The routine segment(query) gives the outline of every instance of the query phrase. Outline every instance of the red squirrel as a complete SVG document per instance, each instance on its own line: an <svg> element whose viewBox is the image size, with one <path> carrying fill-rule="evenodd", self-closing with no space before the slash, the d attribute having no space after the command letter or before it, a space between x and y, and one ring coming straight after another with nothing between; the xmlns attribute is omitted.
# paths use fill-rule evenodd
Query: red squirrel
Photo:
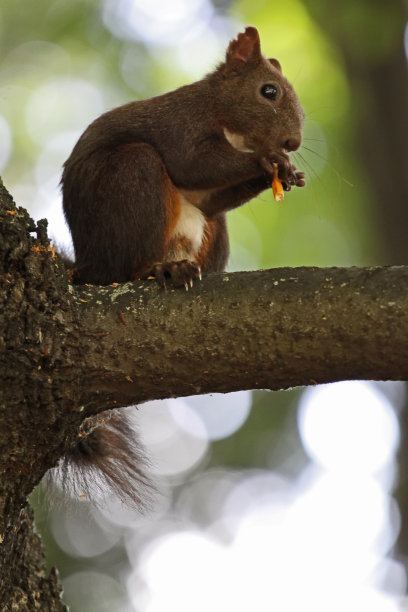
<svg viewBox="0 0 408 612"><path fill-rule="evenodd" d="M154 276L162 286L168 276L175 285L187 285L204 272L219 272L225 269L229 252L225 213L245 203L270 186L273 175L273 163L278 164L279 176L288 191L292 185L304 186L304 175L291 165L288 153L300 147L304 112L292 87L282 74L279 61L262 57L258 30L248 26L228 47L225 61L214 71L199 81L151 99L132 102L107 112L95 120L83 133L65 164L62 178L63 206L74 244L76 276L79 282L103 284L133 280Z"/></svg>
<svg viewBox="0 0 408 612"><path fill-rule="evenodd" d="M169 277L174 285L188 286L203 273L224 271L227 262L229 247L225 216L227 211L242 205L271 186L275 163L285 189L305 184L304 175L291 164L288 153L300 148L304 113L292 86L282 74L281 67L277 59L267 59L261 54L259 34L255 27L248 27L228 45L225 61L201 80L160 96L130 103L107 112L95 120L83 133L64 166L62 182L64 212L72 234L75 253L76 282L106 284L146 278L152 274L163 287ZM89 482L96 474L124 500L142 506L149 483L143 467L143 454L127 420L111 412L101 419L105 425L98 427L98 418L85 420L81 430L78 444L60 466L62 481L66 482L72 465L74 490L80 494L93 489Z"/></svg>

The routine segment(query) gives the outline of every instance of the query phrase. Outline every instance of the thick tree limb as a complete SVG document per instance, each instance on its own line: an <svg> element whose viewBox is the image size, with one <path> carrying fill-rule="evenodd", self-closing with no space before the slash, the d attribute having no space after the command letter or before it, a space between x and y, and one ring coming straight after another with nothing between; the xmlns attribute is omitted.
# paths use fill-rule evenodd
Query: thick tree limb
<svg viewBox="0 0 408 612"><path fill-rule="evenodd" d="M174 290L164 293L152 282L130 283L116 287L87 287L76 290L76 302L79 312L78 323L83 344L84 367L81 400L89 411L115 403L123 405L164 397L259 388L277 389L347 379L404 379L408 377L408 267L386 268L351 268L347 269L287 268L257 272L216 275L206 278L189 292Z"/></svg>

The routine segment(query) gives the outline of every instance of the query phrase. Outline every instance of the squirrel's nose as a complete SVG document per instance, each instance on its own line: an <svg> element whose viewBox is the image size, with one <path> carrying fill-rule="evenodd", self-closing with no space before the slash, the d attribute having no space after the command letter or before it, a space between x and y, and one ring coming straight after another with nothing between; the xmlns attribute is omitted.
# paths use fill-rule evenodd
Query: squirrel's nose
<svg viewBox="0 0 408 612"><path fill-rule="evenodd" d="M301 137L299 136L294 137L292 136L285 141L284 145L284 149L288 152L297 150L300 147L301 143Z"/></svg>

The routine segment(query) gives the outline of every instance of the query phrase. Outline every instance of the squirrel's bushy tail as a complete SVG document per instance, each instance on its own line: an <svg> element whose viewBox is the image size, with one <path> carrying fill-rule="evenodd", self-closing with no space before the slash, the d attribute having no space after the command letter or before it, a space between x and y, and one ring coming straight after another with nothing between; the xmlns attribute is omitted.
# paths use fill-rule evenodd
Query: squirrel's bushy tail
<svg viewBox="0 0 408 612"><path fill-rule="evenodd" d="M61 459L58 465L47 473L47 484L52 488L56 485L60 487L64 493L77 498L85 498L98 505L113 495L126 505L145 511L151 504L155 487L147 475L149 463L131 418L126 410L111 410L87 419L82 423L78 438L78 442L65 457Z"/></svg>

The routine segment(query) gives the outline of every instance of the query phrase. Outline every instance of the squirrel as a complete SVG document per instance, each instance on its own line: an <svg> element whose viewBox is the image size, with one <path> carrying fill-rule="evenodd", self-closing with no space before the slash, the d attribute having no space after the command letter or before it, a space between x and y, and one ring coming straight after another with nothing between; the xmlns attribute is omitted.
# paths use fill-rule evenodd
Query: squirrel
<svg viewBox="0 0 408 612"><path fill-rule="evenodd" d="M244 204L270 187L276 165L285 190L305 185L304 175L291 164L288 154L301 146L304 112L293 88L283 75L279 60L265 58L261 52L259 33L255 27L248 27L228 45L225 61L201 80L150 99L131 102L102 114L82 134L65 164L61 180L64 213L72 235L75 255L75 282L97 284L119 283L153 276L164 288L168 280L175 286L189 286L204 273L224 271L230 253L225 213ZM141 489L150 487L143 466L143 454L126 420L115 413L104 425L96 427L99 416L81 428L79 443L61 465L64 480L72 464L82 477L81 485L86 486L87 472L98 469L105 482L126 500L143 506Z"/></svg>

